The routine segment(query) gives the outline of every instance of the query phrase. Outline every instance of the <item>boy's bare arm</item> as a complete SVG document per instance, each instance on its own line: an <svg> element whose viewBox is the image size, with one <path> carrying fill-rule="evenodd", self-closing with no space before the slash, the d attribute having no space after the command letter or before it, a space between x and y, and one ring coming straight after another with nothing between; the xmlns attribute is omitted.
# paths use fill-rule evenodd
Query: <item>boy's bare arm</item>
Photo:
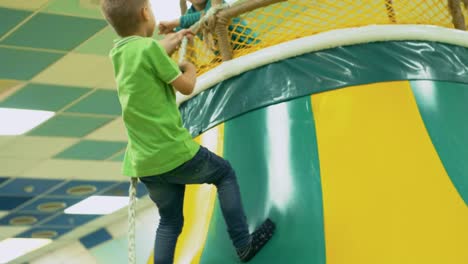
<svg viewBox="0 0 468 264"><path fill-rule="evenodd" d="M183 37L188 37L190 40L193 36L193 35L190 30L186 29L180 31L179 32L166 35L164 39L160 40L160 44L163 46L167 53L168 53L170 57L174 51L178 48L182 41Z"/></svg>
<svg viewBox="0 0 468 264"><path fill-rule="evenodd" d="M196 68L192 63L186 62L182 62L179 66L183 74L179 76L176 80L174 80L171 84L176 90L185 95L189 95L192 93L196 83Z"/></svg>

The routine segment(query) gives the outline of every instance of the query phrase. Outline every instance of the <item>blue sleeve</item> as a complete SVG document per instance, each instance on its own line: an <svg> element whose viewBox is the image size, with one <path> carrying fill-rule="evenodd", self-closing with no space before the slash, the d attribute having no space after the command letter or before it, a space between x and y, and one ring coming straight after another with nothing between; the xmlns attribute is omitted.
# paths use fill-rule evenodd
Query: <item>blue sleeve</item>
<svg viewBox="0 0 468 264"><path fill-rule="evenodd" d="M193 6L186 12L186 14L181 16L180 19L180 28L176 29L177 31L181 28L188 28L194 24L201 19L202 13L198 11L195 10ZM207 0L206 5L204 10L205 14L211 7L211 0ZM223 0L223 4L225 1Z"/></svg>
<svg viewBox="0 0 468 264"><path fill-rule="evenodd" d="M180 27L183 28L188 28L200 20L201 16L201 12L195 12L191 13L187 13L184 15L180 17Z"/></svg>

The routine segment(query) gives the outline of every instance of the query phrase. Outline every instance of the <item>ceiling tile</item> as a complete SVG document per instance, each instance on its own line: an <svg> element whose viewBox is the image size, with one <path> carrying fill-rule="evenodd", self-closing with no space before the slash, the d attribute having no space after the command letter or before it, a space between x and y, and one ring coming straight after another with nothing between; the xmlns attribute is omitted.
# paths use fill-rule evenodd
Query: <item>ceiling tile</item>
<svg viewBox="0 0 468 264"><path fill-rule="evenodd" d="M49 214L31 213L22 213L18 212L16 213L12 213L0 219L0 225L4 225L23 226L32 226L49 217L51 216ZM13 224L9 222L20 217L26 217L30 218L35 221L30 223L18 224Z"/></svg>
<svg viewBox="0 0 468 264"><path fill-rule="evenodd" d="M42 12L54 13L75 16L81 17L96 18L103 19L100 9L99 0L51 0L47 6Z"/></svg>
<svg viewBox="0 0 468 264"><path fill-rule="evenodd" d="M127 225L128 225L127 221L115 221L106 227L106 228L113 237L117 237L116 238L125 236L127 233ZM140 212L138 212L138 219L140 216Z"/></svg>
<svg viewBox="0 0 468 264"><path fill-rule="evenodd" d="M4 177L0 177L0 186L3 186L1 185L6 184L7 181L11 179L11 178Z"/></svg>
<svg viewBox="0 0 468 264"><path fill-rule="evenodd" d="M6 196L2 194L1 196L0 194L0 210L12 210L25 203L33 198L32 196L26 197Z"/></svg>
<svg viewBox="0 0 468 264"><path fill-rule="evenodd" d="M87 197L98 193L106 190L112 187L117 184L119 184L114 181L90 181L76 180L68 182L59 188L49 193L48 192L48 196L55 196L76 197ZM79 187L84 187L82 186L91 187L94 191L81 194L72 192L73 189Z"/></svg>
<svg viewBox="0 0 468 264"><path fill-rule="evenodd" d="M21 1L15 0L1 0L0 2L0 6L4 7L8 7L17 9L34 10L38 9L40 7L49 1L50 0L19 0Z"/></svg>
<svg viewBox="0 0 468 264"><path fill-rule="evenodd" d="M104 228L102 228L80 239L81 243L87 248L89 249L94 247L109 240L113 239L112 235Z"/></svg>
<svg viewBox="0 0 468 264"><path fill-rule="evenodd" d="M55 158L60 159L90 160L104 160L110 157L117 152L122 150L128 144L124 142L98 141L85 140L78 143L74 145L60 153L55 156Z"/></svg>
<svg viewBox="0 0 468 264"><path fill-rule="evenodd" d="M39 198L19 209L18 211L23 212L33 212L40 213L45 211L41 210L41 206L48 205L46 204L54 203L59 205L56 210L49 210L51 214L52 213L56 213L61 212L65 209L81 201L82 199L83 198L61 197L46 197L42 198Z"/></svg>
<svg viewBox="0 0 468 264"><path fill-rule="evenodd" d="M1 42L2 44L26 47L69 51L78 46L103 28L108 24L103 20L91 19L72 17L50 14L45 14L39 13L33 17L23 25Z"/></svg>
<svg viewBox="0 0 468 264"><path fill-rule="evenodd" d="M7 238L13 237L25 231L30 228L27 226L0 226L0 241Z"/></svg>
<svg viewBox="0 0 468 264"><path fill-rule="evenodd" d="M20 157L33 158L49 158L53 156L74 144L78 141L78 139L72 138L48 137L21 136L16 138L9 143L0 148L0 157L15 157L22 158Z"/></svg>
<svg viewBox="0 0 468 264"><path fill-rule="evenodd" d="M111 121L113 118L95 117L67 116L66 115L57 115L46 122L37 128L28 133L28 135L37 136L49 136L78 137L82 137L86 135L92 131L98 128Z"/></svg>
<svg viewBox="0 0 468 264"><path fill-rule="evenodd" d="M23 84L23 82L15 80L0 80L0 94L8 89L12 88L19 85Z"/></svg>
<svg viewBox="0 0 468 264"><path fill-rule="evenodd" d="M0 59L3 63L0 64L0 78L7 79L25 80L29 80L50 65L62 57L64 54L48 52L44 52L25 50L10 48L0 47Z"/></svg>
<svg viewBox="0 0 468 264"><path fill-rule="evenodd" d="M91 264L97 264L102 263L92 255L90 251L86 250L84 254L81 254L71 260L69 259L65 262L63 263L70 264L80 264L84 263Z"/></svg>
<svg viewBox="0 0 468 264"><path fill-rule="evenodd" d="M116 162L104 161L89 161L67 160L55 160L51 159L43 162L19 175L17 177L30 177L48 179L70 179L93 180L116 181L127 179L121 175L121 164Z"/></svg>
<svg viewBox="0 0 468 264"><path fill-rule="evenodd" d="M60 85L73 86L108 89L115 90L116 88L114 77L112 64L108 56L102 56L83 54L70 53L53 65L32 79L35 82L56 84Z"/></svg>
<svg viewBox="0 0 468 264"><path fill-rule="evenodd" d="M55 233L55 236L49 238L52 239L56 239L59 237L72 230L72 228L60 227L52 227L54 228L46 227L35 227L15 236L16 237L27 238L31 238L36 236L36 234L45 233L45 232L49 233L50 232Z"/></svg>
<svg viewBox="0 0 468 264"><path fill-rule="evenodd" d="M87 54L92 54L108 56L108 55L114 44L114 40L118 38L117 34L116 34L112 28L108 26L103 30L99 32L94 36L85 42L76 49L75 52Z"/></svg>
<svg viewBox="0 0 468 264"><path fill-rule="evenodd" d="M60 214L56 216L43 222L40 226L47 227L51 226L68 227L72 228L75 227L85 224L95 219L100 217L102 215L80 215L64 214Z"/></svg>
<svg viewBox="0 0 468 264"><path fill-rule="evenodd" d="M0 80L0 102L4 101L4 100L12 94L16 92L20 87L24 85L24 83L20 81L12 80Z"/></svg>
<svg viewBox="0 0 468 264"><path fill-rule="evenodd" d="M18 136L0 136L0 147L2 147L15 139Z"/></svg>
<svg viewBox="0 0 468 264"><path fill-rule="evenodd" d="M148 223L152 223L154 220L158 218L158 213L157 208L153 205L151 200L147 198L143 198L138 201L138 204L147 203L149 200L148 206L143 209L137 211L138 217L136 221L136 226L147 226L145 232L151 233L156 231L156 226L151 224L149 226ZM127 231L127 221L125 216L118 220L106 225L106 230L115 238L125 238Z"/></svg>
<svg viewBox="0 0 468 264"><path fill-rule="evenodd" d="M111 161L122 162L123 162L125 155L125 151L122 151L122 152L116 155L110 159Z"/></svg>
<svg viewBox="0 0 468 264"><path fill-rule="evenodd" d="M12 88L19 85L23 83L23 82L15 80L0 80L0 95L4 90Z"/></svg>
<svg viewBox="0 0 468 264"><path fill-rule="evenodd" d="M2 19L2 23L0 23L0 38L6 33L16 26L19 23L31 14L32 12L4 8L0 8L0 16Z"/></svg>
<svg viewBox="0 0 468 264"><path fill-rule="evenodd" d="M68 241L62 237L60 241L56 241L53 245L58 244L65 240L62 245L58 245L51 250L47 250L43 254L38 257L35 257L33 261L29 263L36 264L52 264L50 263L59 264L71 264L75 263L82 264L94 264L95 262L90 261L86 260L81 262L77 261L82 259L89 254L82 244L74 238L73 242ZM67 236L70 234L68 232Z"/></svg>
<svg viewBox="0 0 468 264"><path fill-rule="evenodd" d="M25 197L33 196L37 196L49 191L53 189L58 187L64 181L56 180L45 179L23 178L17 178L13 180L0 187L0 193L5 196L15 196L20 197L27 196Z"/></svg>
<svg viewBox="0 0 468 264"><path fill-rule="evenodd" d="M103 193L100 195L113 196L128 196L130 183L128 182L123 182ZM147 194L148 194L147 190L144 184L140 182L137 185L137 197L141 198Z"/></svg>
<svg viewBox="0 0 468 264"><path fill-rule="evenodd" d="M113 252L126 252L128 247L126 237L122 235L122 237L117 238L106 241L88 250L97 261L99 263L103 263L107 261L110 263L116 263L121 262L119 261L127 255L124 254L116 254ZM152 250L152 248L150 245L147 249L144 249L145 252L148 252ZM189 263L189 261L181 261L181 263L186 262L184 263ZM143 258L147 258L147 256L140 256ZM144 232L148 235L147 231Z"/></svg>
<svg viewBox="0 0 468 264"><path fill-rule="evenodd" d="M137 204L148 203L148 207L141 207L145 209L137 210L138 216L136 223L138 225L146 225L151 222L158 218L159 214L156 206L153 206L152 201L147 197L146 197L139 200ZM127 235L127 221L123 220L124 221L115 221L110 224L105 227L113 237L121 237ZM148 227L148 232L152 232L156 227Z"/></svg>
<svg viewBox="0 0 468 264"><path fill-rule="evenodd" d="M125 126L122 118L117 118L104 126L94 131L88 135L87 134L86 139L96 140L100 140L107 141L105 140L114 141L122 141L126 142L127 140L127 136Z"/></svg>
<svg viewBox="0 0 468 264"><path fill-rule="evenodd" d="M116 91L102 90L97 90L71 107L65 110L65 112L85 113L98 114L116 115L117 116L121 115L121 109L117 93Z"/></svg>
<svg viewBox="0 0 468 264"><path fill-rule="evenodd" d="M4 107L25 109L57 111L63 108L85 94L92 90L88 88L84 88L60 86L45 84L37 84L33 83L25 86L14 94L8 97L7 99L0 103L0 107Z"/></svg>
<svg viewBox="0 0 468 264"><path fill-rule="evenodd" d="M6 175L14 177L23 172L40 163L41 161L37 159L24 159L14 158L0 157L0 175Z"/></svg>

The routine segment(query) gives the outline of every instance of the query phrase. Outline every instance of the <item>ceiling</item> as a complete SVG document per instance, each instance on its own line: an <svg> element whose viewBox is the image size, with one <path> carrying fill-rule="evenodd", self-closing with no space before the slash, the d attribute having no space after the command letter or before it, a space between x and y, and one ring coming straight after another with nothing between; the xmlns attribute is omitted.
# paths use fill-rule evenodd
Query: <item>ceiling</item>
<svg viewBox="0 0 468 264"><path fill-rule="evenodd" d="M55 116L22 136L0 136L0 240L12 237L51 236L54 240L100 217L99 215L68 215L63 213L63 209L93 195L126 196L128 187L127 179L121 175L120 169L126 143L126 138L113 78L111 63L107 55L116 37L99 12L99 0L0 0L0 107L53 111ZM139 197L146 195L145 189L139 185Z"/></svg>

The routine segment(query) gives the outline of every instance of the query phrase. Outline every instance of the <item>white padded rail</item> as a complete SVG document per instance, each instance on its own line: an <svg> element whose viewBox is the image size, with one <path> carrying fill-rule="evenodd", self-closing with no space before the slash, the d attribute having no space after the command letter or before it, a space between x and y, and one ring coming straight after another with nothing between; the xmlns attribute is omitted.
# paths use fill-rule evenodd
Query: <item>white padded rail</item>
<svg viewBox="0 0 468 264"><path fill-rule="evenodd" d="M373 25L363 27L351 28L334 30L286 42L257 51L247 55L223 63L217 67L198 77L196 86L193 93L187 96L177 93L177 103L180 104L188 100L203 91L223 81L253 69L282 60L312 52L343 46L368 43L382 41L430 41L468 47L468 32L435 26L423 25Z"/></svg>

